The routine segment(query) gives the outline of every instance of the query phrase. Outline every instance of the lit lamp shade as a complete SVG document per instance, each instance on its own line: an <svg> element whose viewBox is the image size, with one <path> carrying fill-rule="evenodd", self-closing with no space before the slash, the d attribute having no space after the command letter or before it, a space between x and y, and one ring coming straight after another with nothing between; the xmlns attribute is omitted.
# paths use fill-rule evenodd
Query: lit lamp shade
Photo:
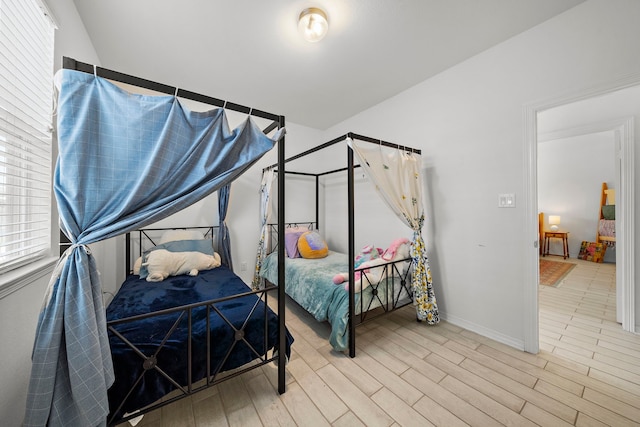
<svg viewBox="0 0 640 427"><path fill-rule="evenodd" d="M549 223L551 231L558 231L560 222L561 221L561 217L557 215L550 215L549 218Z"/></svg>
<svg viewBox="0 0 640 427"><path fill-rule="evenodd" d="M300 15L299 18L298 28L304 39L310 42L317 42L324 38L328 31L328 21L327 16L324 11L318 8L312 7L303 10Z"/></svg>

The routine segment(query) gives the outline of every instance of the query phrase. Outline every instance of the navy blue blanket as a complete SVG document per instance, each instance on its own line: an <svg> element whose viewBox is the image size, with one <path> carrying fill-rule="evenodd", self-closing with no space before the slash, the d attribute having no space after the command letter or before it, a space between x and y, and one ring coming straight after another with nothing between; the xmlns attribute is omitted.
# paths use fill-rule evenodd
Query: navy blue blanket
<svg viewBox="0 0 640 427"><path fill-rule="evenodd" d="M185 275L170 277L161 282L153 283L130 275L107 308L107 322L115 320L185 305L217 299L250 291L249 287L225 265L212 270L202 271L195 277ZM213 304L238 331L247 323L244 332L236 333L214 309L210 311L211 371L221 372L239 367L255 359L269 350L277 347L278 330L277 315L267 308L267 342L265 347L265 304L253 294ZM170 313L112 326L147 357L155 355L157 366L183 386L188 383L188 324L186 312L162 348L157 350L181 313ZM155 369L144 370L144 359L111 331L109 336L116 380L109 391L111 417L137 380L141 380L118 413L118 419L126 412L130 413L154 402L176 388ZM207 377L206 357L207 314L206 305L192 309L192 382ZM287 358L290 354L291 335L287 332ZM247 317L255 305L255 310L247 321ZM149 360L145 363L147 368L154 363ZM247 341L251 347L246 344L241 338Z"/></svg>

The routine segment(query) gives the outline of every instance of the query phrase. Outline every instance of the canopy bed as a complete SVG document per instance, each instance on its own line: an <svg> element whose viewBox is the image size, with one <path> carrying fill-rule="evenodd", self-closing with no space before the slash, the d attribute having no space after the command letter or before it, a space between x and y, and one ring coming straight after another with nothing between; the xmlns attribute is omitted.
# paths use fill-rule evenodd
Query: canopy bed
<svg viewBox="0 0 640 427"><path fill-rule="evenodd" d="M285 393L285 364L292 340L285 327L285 290L270 286L257 291L244 284L229 268L220 264L221 254L206 254L214 244L191 241L195 248L172 250L167 246L184 245L186 239L168 240L161 249L150 245L146 267L150 269L158 255L215 259L200 271L196 268L187 269L189 275L178 275L153 283L130 276L109 306L109 322L103 305L100 278L89 244L146 227L225 187L278 143L278 165L284 165L284 117L64 58L63 69L56 75L59 91L57 109L59 153L54 179L54 189L59 207L61 227L72 243L57 265L47 290L38 323L32 358L33 363L24 425L102 425L128 419L165 403L140 408L167 391L178 390L172 401L224 380L223 371L233 370L234 375L270 362L278 363L278 392ZM169 95L151 96L129 93L112 83L110 79ZM191 99L221 108L203 112L189 111L177 98ZM224 109L249 114L246 120L231 132ZM107 392L119 375L128 375L134 388ZM261 132L251 116L271 121ZM269 308L268 294L277 298L277 315ZM136 372L120 370L126 361L133 361ZM220 211L221 239L225 237L224 211ZM230 348L219 354L218 343L230 341ZM284 205L279 208L278 221L284 223ZM115 393L124 403L108 402ZM178 367L180 373L171 376L169 370ZM130 354L121 360L122 351ZM285 277L282 267L277 275ZM159 334L154 341L149 334Z"/></svg>
<svg viewBox="0 0 640 427"><path fill-rule="evenodd" d="M285 160L286 169L276 164L264 170L261 189L263 193L263 236L258 251L254 286L263 278L267 284L283 284L287 294L319 321L328 321L331 325L330 343L336 351L349 351L350 357L355 357L355 330L356 326L412 303L416 305L416 320L436 324L439 319L424 242L421 235L424 218L419 150L352 133L348 133L324 144ZM397 252L390 247L380 252L380 256L359 266L355 248L354 168L362 168L385 202L413 233L413 239L401 243ZM277 249L296 241L299 249L303 238L312 230L319 230L320 178L345 172L347 177L348 233L346 254L326 248L326 256L303 257L291 256L289 246L285 257L281 251L269 254L270 250ZM278 178L291 174L315 179L315 218L303 223L288 223L283 241L280 227L273 225L267 231L268 203L268 188L275 172ZM346 148L347 167L315 173L291 169L290 162L309 156L337 144L343 144ZM276 266L284 264L279 260L284 260L285 270L284 280L275 274ZM284 198L279 192L278 202ZM350 285L340 286L344 280ZM343 280L336 277L340 272ZM290 235L300 233L296 238ZM277 236L276 240L268 236Z"/></svg>
<svg viewBox="0 0 640 427"><path fill-rule="evenodd" d="M150 265L145 273L145 260L155 251L167 250L181 254L193 251L212 254L220 237L218 228L213 226L178 230L148 228L126 234L128 276L107 308L107 325L116 380L109 389L110 416L109 425L157 408L277 359L278 318L267 305L268 294L251 290L228 266L219 263L213 268L200 271L195 275L176 275L151 284L148 278L153 272ZM293 338L287 333L286 356L290 356L290 348ZM172 397L167 397L173 390L178 393ZM132 264L134 257L139 261Z"/></svg>

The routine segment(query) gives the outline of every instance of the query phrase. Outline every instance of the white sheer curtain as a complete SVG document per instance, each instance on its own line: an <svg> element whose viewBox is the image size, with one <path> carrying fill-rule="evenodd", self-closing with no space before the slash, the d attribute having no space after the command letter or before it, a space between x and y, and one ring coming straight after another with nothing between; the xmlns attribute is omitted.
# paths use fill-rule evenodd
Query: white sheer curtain
<svg viewBox="0 0 640 427"><path fill-rule="evenodd" d="M270 200L271 192L271 188L274 178L274 168L271 168L263 172L262 182L259 190L261 199L260 212L260 217L262 226L261 233L258 245L254 275L252 282L252 289L258 289L260 285L260 279L259 274L263 259L264 260L266 248L265 243L267 238L268 226L267 224L271 214L271 205Z"/></svg>
<svg viewBox="0 0 640 427"><path fill-rule="evenodd" d="M411 247L411 254L414 270L412 281L417 318L430 324L435 324L439 322L439 317L436 299L432 284L432 279L424 241L421 234L424 221L424 210L422 201L421 166L421 159L419 155L398 149L389 149L347 138L347 142L354 152L367 176L375 185L377 190L385 202L402 221L413 230L413 237Z"/></svg>

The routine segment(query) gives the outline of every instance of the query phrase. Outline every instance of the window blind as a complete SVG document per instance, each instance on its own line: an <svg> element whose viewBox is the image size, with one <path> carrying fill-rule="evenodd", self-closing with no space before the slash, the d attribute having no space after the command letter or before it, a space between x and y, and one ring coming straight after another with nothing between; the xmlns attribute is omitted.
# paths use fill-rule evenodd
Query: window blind
<svg viewBox="0 0 640 427"><path fill-rule="evenodd" d="M51 242L51 132L52 128L54 25L41 4L36 0L0 0L0 272L14 268L49 253Z"/></svg>

